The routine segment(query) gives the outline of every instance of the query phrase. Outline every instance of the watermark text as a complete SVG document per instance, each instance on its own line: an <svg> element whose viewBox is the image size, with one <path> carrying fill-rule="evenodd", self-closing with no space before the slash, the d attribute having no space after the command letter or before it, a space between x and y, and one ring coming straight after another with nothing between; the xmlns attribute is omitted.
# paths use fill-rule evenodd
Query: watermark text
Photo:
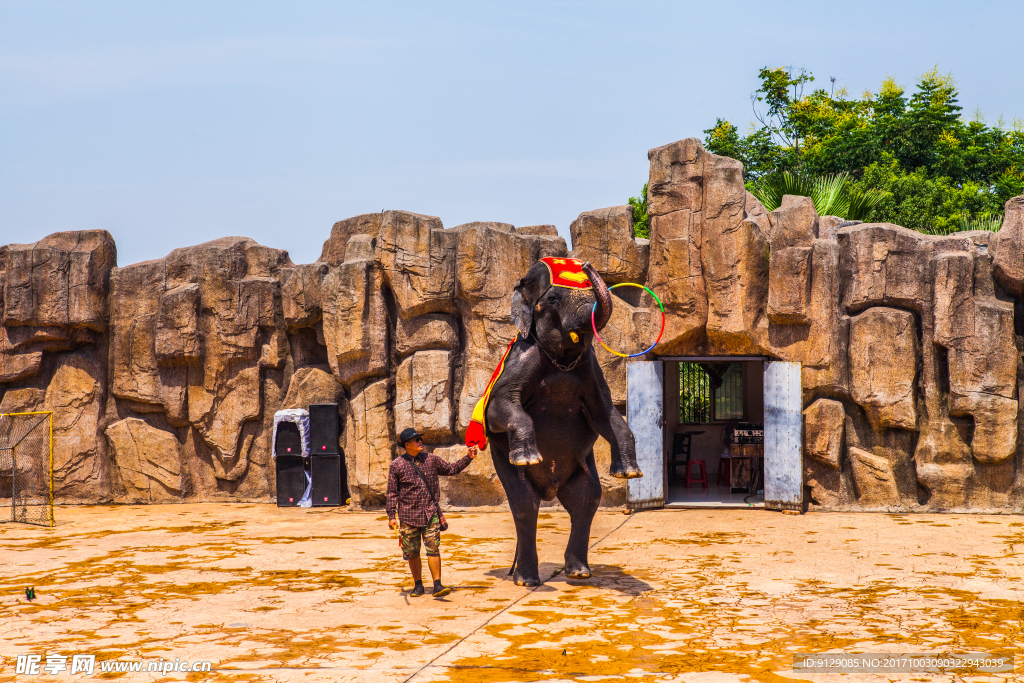
<svg viewBox="0 0 1024 683"><path fill-rule="evenodd" d="M32 676L65 674L126 673L146 672L163 674L182 672L211 672L212 662L206 660L156 659L122 660L123 659L97 660L96 655L77 654L67 655L56 653L41 654L27 654L17 655L15 670L15 674Z"/></svg>

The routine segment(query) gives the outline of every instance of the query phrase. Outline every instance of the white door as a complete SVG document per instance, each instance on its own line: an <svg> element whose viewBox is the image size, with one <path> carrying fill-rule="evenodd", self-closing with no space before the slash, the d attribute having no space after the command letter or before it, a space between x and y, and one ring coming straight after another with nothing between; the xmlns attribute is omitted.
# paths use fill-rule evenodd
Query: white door
<svg viewBox="0 0 1024 683"><path fill-rule="evenodd" d="M767 363L764 376L765 421L764 427L764 503L766 508L780 510L786 509L802 511L803 495L802 460L802 422L801 363L772 361Z"/></svg>
<svg viewBox="0 0 1024 683"><path fill-rule="evenodd" d="M627 421L635 438L637 462L644 476L640 478L628 480L628 507L632 510L664 507L663 374L663 361L635 361L627 364L628 397L627 410Z"/></svg>

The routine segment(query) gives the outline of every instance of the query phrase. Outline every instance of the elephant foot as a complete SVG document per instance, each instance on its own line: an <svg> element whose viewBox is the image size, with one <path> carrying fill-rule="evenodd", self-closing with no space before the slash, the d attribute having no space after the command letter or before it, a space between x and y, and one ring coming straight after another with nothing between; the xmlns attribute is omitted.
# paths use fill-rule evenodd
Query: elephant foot
<svg viewBox="0 0 1024 683"><path fill-rule="evenodd" d="M510 451L509 462L515 466L524 466L538 464L542 462L542 458L538 451L528 452L524 450L511 452Z"/></svg>
<svg viewBox="0 0 1024 683"><path fill-rule="evenodd" d="M537 572L522 572L517 569L513 577L515 585L526 587L535 587L540 585L539 576Z"/></svg>
<svg viewBox="0 0 1024 683"><path fill-rule="evenodd" d="M584 561L567 558L565 562L565 574L567 578L574 579L586 579L591 577L591 571L587 563Z"/></svg>
<svg viewBox="0 0 1024 683"><path fill-rule="evenodd" d="M610 473L612 477L623 479L641 478L644 475L637 465L627 465L617 464L612 466Z"/></svg>

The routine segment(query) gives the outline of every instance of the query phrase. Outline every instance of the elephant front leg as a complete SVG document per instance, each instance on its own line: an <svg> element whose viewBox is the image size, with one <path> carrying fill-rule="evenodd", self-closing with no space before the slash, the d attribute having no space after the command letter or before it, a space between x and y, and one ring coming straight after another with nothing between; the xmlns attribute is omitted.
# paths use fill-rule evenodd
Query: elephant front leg
<svg viewBox="0 0 1024 683"><path fill-rule="evenodd" d="M635 438L625 421L616 409L615 414L609 421L613 438L608 441L611 447L611 462L610 473L613 477L629 479L643 476L636 459Z"/></svg>
<svg viewBox="0 0 1024 683"><path fill-rule="evenodd" d="M610 474L614 477L630 479L643 476L636 460L635 440L627 422L612 402L611 393L602 373L597 369L593 375L590 390L584 394L585 414L591 426L598 434L609 442L611 454Z"/></svg>
<svg viewBox="0 0 1024 683"><path fill-rule="evenodd" d="M636 459L635 439L628 425L625 420L611 402L610 395L606 406L599 403L588 410L586 415L593 429L602 437L608 441L611 453L610 473L613 477L626 479L643 477Z"/></svg>
<svg viewBox="0 0 1024 683"><path fill-rule="evenodd" d="M533 465L543 461L537 445L533 421L517 401L509 399L502 399L492 402L488 409L488 423L492 431L498 432L503 431L507 434L509 446L508 454L510 463L517 466Z"/></svg>

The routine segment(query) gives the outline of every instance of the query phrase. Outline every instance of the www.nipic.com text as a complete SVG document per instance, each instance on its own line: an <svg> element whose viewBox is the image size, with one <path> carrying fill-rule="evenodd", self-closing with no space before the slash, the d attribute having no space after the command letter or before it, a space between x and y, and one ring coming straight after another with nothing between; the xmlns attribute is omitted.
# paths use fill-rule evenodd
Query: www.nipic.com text
<svg viewBox="0 0 1024 683"><path fill-rule="evenodd" d="M150 672L160 673L185 672L210 672L213 664L209 661L201 660L191 662L179 659L169 660L160 659L148 660L105 660L97 661L95 655L87 655L75 654L70 656L57 654L38 655L34 654L17 655L15 674L40 675L109 673Z"/></svg>

